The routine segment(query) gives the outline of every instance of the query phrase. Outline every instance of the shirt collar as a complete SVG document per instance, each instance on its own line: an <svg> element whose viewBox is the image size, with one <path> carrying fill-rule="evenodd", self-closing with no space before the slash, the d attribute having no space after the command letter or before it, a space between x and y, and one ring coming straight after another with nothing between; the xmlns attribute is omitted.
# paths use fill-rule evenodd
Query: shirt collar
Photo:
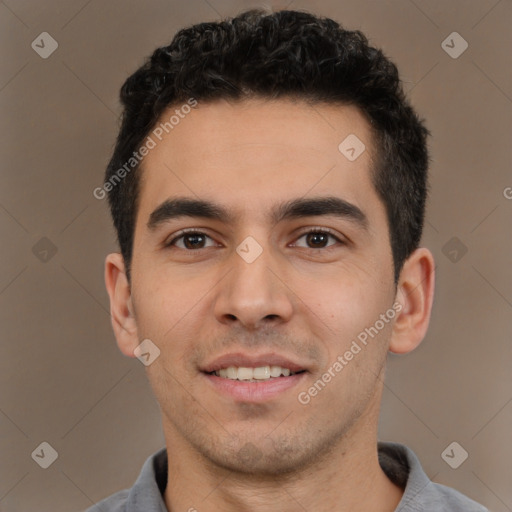
<svg viewBox="0 0 512 512"><path fill-rule="evenodd" d="M396 510L421 510L422 496L432 483L424 472L418 459L412 450L405 446L397 443L379 442L378 446L379 462L386 475L396 484L405 489L402 499ZM138 512L142 509L146 512L168 512L163 497L167 483L168 469L168 461L166 447L150 456L145 462L138 478L128 494L126 504L126 512Z"/></svg>
<svg viewBox="0 0 512 512"><path fill-rule="evenodd" d="M167 483L168 465L167 452L165 447L151 456L146 460L138 477L135 483L130 490L126 503L126 512L139 512L142 510L145 512L168 512L163 497Z"/></svg>

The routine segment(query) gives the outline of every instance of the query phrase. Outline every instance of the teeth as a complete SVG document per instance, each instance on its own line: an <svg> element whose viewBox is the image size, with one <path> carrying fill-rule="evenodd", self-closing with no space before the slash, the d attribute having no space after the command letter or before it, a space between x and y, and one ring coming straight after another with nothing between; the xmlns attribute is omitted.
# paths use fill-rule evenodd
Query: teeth
<svg viewBox="0 0 512 512"><path fill-rule="evenodd" d="M251 368L239 367L237 376L238 380L251 380L253 377L253 369Z"/></svg>
<svg viewBox="0 0 512 512"><path fill-rule="evenodd" d="M271 377L279 377L281 374L281 367L277 366L271 366L270 369L270 373Z"/></svg>
<svg viewBox="0 0 512 512"><path fill-rule="evenodd" d="M243 367L234 367L232 366L218 370L214 372L217 376L234 380L252 381L267 380L274 378L280 377L281 375L286 377L295 374L289 370L290 369L273 365L275 366L264 366L255 368Z"/></svg>
<svg viewBox="0 0 512 512"><path fill-rule="evenodd" d="M270 378L271 376L270 371L270 367L268 366L264 366L266 367L259 367L254 369L253 372L253 378L257 380L266 380Z"/></svg>
<svg viewBox="0 0 512 512"><path fill-rule="evenodd" d="M233 367L229 367L227 370L227 378L234 379L232 380L237 379L237 375L238 373L237 368Z"/></svg>

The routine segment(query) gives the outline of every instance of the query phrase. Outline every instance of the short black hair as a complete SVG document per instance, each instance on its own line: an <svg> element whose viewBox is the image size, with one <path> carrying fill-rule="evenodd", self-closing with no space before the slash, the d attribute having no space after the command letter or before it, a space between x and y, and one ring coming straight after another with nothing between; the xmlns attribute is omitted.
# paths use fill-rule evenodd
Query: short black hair
<svg viewBox="0 0 512 512"><path fill-rule="evenodd" d="M121 88L120 97L124 109L121 126L113 154L106 171L105 182L111 184L128 161L132 162L133 170L122 174L124 178L108 188L108 200L129 282L135 225L139 202L139 188L141 167L133 157L164 112L171 106L185 103L192 98L200 102L212 102L219 99L240 100L255 98L270 99L293 98L313 103L354 105L368 121L375 147L376 157L371 170L373 184L386 209L396 284L404 262L418 246L422 233L428 184L427 175L429 161L427 138L430 133L406 99L396 66L378 49L370 46L364 34L357 30L347 30L334 20L305 12L288 10L269 12L262 9L251 9L231 18L216 22L200 23L179 31L168 46L157 48L145 64L128 78Z"/></svg>

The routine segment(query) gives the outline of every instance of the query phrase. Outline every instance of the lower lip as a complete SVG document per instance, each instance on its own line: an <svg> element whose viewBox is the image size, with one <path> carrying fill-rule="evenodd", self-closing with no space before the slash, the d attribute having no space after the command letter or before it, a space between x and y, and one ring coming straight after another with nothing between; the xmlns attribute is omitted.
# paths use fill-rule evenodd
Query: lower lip
<svg viewBox="0 0 512 512"><path fill-rule="evenodd" d="M204 374L215 390L236 400L246 402L260 402L274 398L296 386L305 376L307 372L303 372L285 377L272 378L258 382L254 382L242 381L220 377L215 375L208 374Z"/></svg>

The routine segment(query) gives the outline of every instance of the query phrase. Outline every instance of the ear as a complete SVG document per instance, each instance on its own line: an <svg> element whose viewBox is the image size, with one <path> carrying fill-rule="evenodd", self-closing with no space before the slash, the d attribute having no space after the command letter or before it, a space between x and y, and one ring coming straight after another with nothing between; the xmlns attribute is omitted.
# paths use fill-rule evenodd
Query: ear
<svg viewBox="0 0 512 512"><path fill-rule="evenodd" d="M105 264L105 283L110 299L110 309L112 325L119 349L126 356L135 358L134 351L139 344L136 321L135 319L130 288L126 274L124 261L121 253L111 253L106 257Z"/></svg>
<svg viewBox="0 0 512 512"><path fill-rule="evenodd" d="M419 248L412 253L403 266L398 283L396 299L402 307L395 321L389 348L391 352L398 354L405 354L415 349L422 341L426 333L429 324L433 301L435 282L435 272L434 259L431 252L425 248Z"/></svg>

